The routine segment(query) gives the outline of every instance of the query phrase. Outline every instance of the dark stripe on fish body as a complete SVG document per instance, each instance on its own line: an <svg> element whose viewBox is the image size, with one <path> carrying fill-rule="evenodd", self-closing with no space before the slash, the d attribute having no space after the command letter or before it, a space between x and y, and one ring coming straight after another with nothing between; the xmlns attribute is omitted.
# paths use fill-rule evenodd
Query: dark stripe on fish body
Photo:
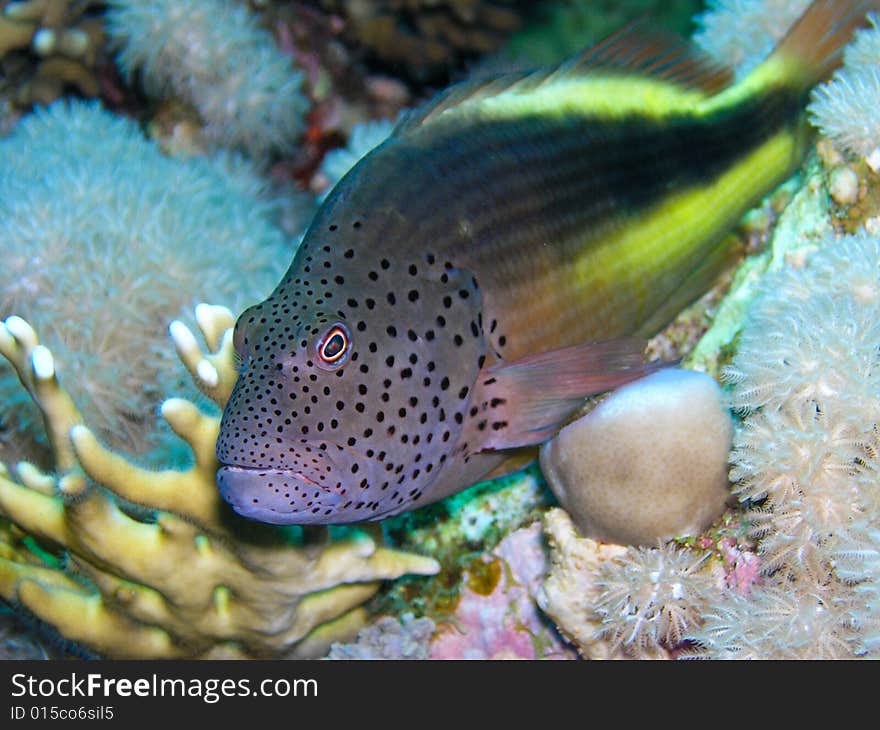
<svg viewBox="0 0 880 730"><path fill-rule="evenodd" d="M493 247L492 256L498 255L510 242L519 242L522 228L537 222L552 229L551 243L556 245L581 233L585 227L598 225L606 215L634 215L662 199L671 191L711 181L766 138L799 115L801 98L781 89L710 117L683 116L658 120L646 117L611 119L534 116L524 118L478 122L460 130L453 125L441 136L433 132L430 146L424 150L441 179L430 181L435 216L438 195L449 203L448 211L463 210L474 227L470 245ZM419 188L408 165L405 174L410 188ZM448 191L441 187L446 180Z"/></svg>
<svg viewBox="0 0 880 730"><path fill-rule="evenodd" d="M448 215L464 213L473 227L467 244L500 246L523 239L519 229L537 222L552 227L554 245L579 233L584 227L599 224L605 214L633 215L659 201L671 190L709 182L777 130L799 117L802 97L781 87L710 116L685 115L658 119L647 117L605 120L593 117L532 116L506 120L490 120L423 131L427 140L403 138L392 144L400 162L396 170L386 170L385 181L376 187L377 205L393 190L397 206L411 214L421 230L430 221L437 230L449 230ZM448 252L459 254L460 243Z"/></svg>

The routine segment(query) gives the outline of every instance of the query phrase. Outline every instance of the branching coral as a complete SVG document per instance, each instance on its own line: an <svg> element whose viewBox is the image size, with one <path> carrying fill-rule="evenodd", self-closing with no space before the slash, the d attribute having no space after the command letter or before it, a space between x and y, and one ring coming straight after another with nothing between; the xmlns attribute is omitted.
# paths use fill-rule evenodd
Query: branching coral
<svg viewBox="0 0 880 730"><path fill-rule="evenodd" d="M103 111L96 103L57 103L23 118L11 136L0 141L0 225L3 229L0 317L18 314L35 324L67 375L69 389L89 421L109 444L145 454L159 443L172 444L168 431L155 428L155 409L171 390L194 396L191 386L175 374L173 357L164 346L163 332L173 318L186 317L199 300L217 301L238 312L270 291L290 260L293 246L273 223L275 209L266 197L266 186L245 163L235 158L175 160L165 157L130 121ZM38 417L7 368L0 382L0 411L7 431L38 433Z"/></svg>
<svg viewBox="0 0 880 730"><path fill-rule="evenodd" d="M67 86L72 86L85 96L97 96L99 92L97 67L104 40L103 22L95 11L102 4L97 0L24 0L7 4L0 18L0 59L10 51L28 49L38 61L28 80L23 80L18 88L15 101L24 106L34 103L48 103L60 97Z"/></svg>
<svg viewBox="0 0 880 730"><path fill-rule="evenodd" d="M29 610L68 638L108 657L316 656L324 652L331 641L349 639L364 622L362 603L376 592L380 581L407 573L432 574L439 568L432 559L382 548L366 537L334 542L302 543L289 530L248 523L229 513L216 491L214 446L220 423L183 398L164 402L162 415L193 450L194 464L187 470L146 471L103 447L87 427L56 375L54 358L25 321L12 316L0 330L0 354L10 361L43 415L55 458L55 471L47 474L26 463L17 466L17 480L6 470L0 478L0 511L19 531L66 552L67 571L52 565L28 549L25 541L7 536L0 544L0 596ZM203 354L185 324L174 324L175 344L202 389L222 406L234 382L231 336L232 313L222 308L206 308L201 313L202 330L210 351Z"/></svg>
<svg viewBox="0 0 880 730"><path fill-rule="evenodd" d="M291 149L302 129L309 102L302 92L303 73L294 69L291 58L281 53L271 34L259 26L255 18L244 5L233 0L192 0L184 4L173 0L157 0L147 3L136 0L110 0L107 15L107 30L113 44L119 48L118 65L129 78L139 71L148 94L160 98L172 94L193 105L204 121L206 134L215 144L247 151L254 158L263 158L273 153Z"/></svg>

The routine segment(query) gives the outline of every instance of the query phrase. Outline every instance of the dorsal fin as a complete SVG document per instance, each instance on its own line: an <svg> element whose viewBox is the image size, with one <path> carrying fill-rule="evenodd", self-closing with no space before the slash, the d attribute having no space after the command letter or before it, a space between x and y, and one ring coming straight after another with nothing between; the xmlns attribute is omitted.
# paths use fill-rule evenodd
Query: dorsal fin
<svg viewBox="0 0 880 730"><path fill-rule="evenodd" d="M407 112L395 126L392 135L402 135L417 129L447 110L458 106L466 101L495 96L514 87L536 72L518 72L464 81L452 85L421 105ZM541 71L544 76L547 71Z"/></svg>
<svg viewBox="0 0 880 730"><path fill-rule="evenodd" d="M640 23L633 23L555 67L506 74L461 82L451 86L424 104L412 110L403 117L393 131L393 135L403 135L423 126L445 112L466 102L493 97L509 91L523 93L560 79L585 74L598 69L642 75L713 94L728 86L733 80L732 71L714 61L687 41L672 33L648 30Z"/></svg>
<svg viewBox="0 0 880 730"><path fill-rule="evenodd" d="M561 65L557 72L561 74L574 74L596 69L605 69L637 73L673 83L686 88L698 89L710 94L717 93L732 83L734 78L732 70L719 63L688 41L672 32L646 28L642 21L636 21L624 27Z"/></svg>

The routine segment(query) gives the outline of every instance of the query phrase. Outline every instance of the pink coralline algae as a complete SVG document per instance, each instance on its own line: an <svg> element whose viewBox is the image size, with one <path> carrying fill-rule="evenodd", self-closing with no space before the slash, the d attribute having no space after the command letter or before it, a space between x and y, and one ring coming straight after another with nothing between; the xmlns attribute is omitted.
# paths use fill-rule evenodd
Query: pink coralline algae
<svg viewBox="0 0 880 730"><path fill-rule="evenodd" d="M480 570L466 570L459 602L453 616L439 628L431 645L431 659L568 659L576 657L574 651L565 645L552 626L536 607L534 596L546 575L548 563L540 522L512 532L488 555L481 559Z"/></svg>
<svg viewBox="0 0 880 730"><path fill-rule="evenodd" d="M732 538L724 538L718 542L718 549L724 561L725 579L726 586L734 590L739 594L745 596L749 595L754 584L759 580L761 567L759 557L751 550L743 547Z"/></svg>

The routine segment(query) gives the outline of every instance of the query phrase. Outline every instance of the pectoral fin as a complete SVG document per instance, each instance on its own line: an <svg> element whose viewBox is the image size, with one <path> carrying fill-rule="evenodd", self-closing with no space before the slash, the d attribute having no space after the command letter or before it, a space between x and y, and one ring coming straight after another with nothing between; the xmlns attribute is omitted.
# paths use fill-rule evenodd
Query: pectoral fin
<svg viewBox="0 0 880 730"><path fill-rule="evenodd" d="M481 445L478 450L514 448L538 444L550 438L587 396L613 389L644 376L659 368L660 363L645 363L643 355L645 341L638 338L624 338L577 345L526 357L510 363L492 365L481 372L470 413L468 443Z"/></svg>

